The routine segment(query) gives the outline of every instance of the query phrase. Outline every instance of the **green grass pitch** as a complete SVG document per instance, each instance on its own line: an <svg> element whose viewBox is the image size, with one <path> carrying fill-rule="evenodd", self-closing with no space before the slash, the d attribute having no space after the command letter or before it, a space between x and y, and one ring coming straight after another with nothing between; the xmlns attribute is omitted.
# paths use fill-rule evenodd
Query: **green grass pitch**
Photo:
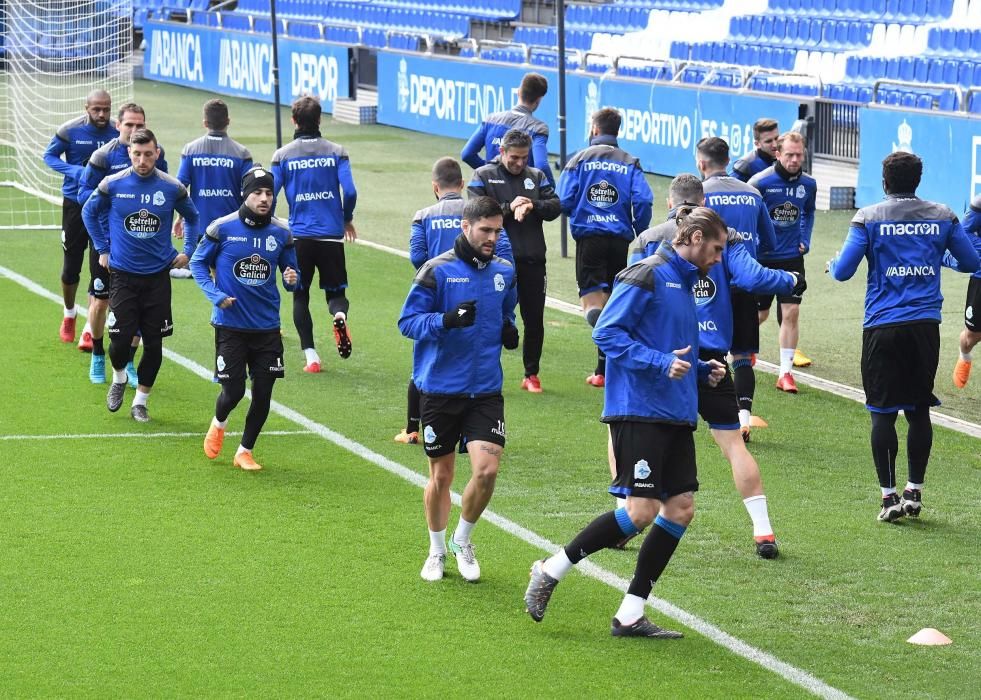
<svg viewBox="0 0 981 700"><path fill-rule="evenodd" d="M247 475L230 467L235 435L217 461L205 459L200 446L218 387L173 361L166 361L149 404L153 422L143 426L104 409L105 387L87 383L87 356L57 341L58 306L0 275L0 296L7 332L0 373L0 509L4 522L0 568L0 688L8 696L457 696L801 697L805 690L691 632L677 644L609 639L608 626L621 594L596 580L573 574L559 586L544 622L536 626L522 610L528 565L543 552L484 521L474 531L485 578L474 586L454 575L432 586L417 578L427 548L420 489L274 413L261 437L255 452L265 471ZM750 524L723 459L703 426L696 434L701 481L696 518L655 594L854 697L970 697L981 683L977 554L981 463L978 440L938 427L922 519L885 527L875 522L877 490L868 450L868 416L859 404L805 388L796 398L779 394L761 372L756 409L773 427L755 433L751 449L761 464L782 557L771 563L753 557ZM600 393L583 384L594 354L581 318L548 310L541 396L519 392L520 354L504 353L509 441L491 510L553 542L565 542L593 516L610 507ZM413 273L406 259L354 245L349 253L354 354L345 362L332 353L324 309L315 320L326 372L306 376L285 299L286 377L276 388L276 401L420 475L426 472L423 450L391 443L403 420L410 347L394 325ZM360 194L357 221L362 238L405 249L411 213L431 200L427 169L438 156L459 152L456 141L380 127L351 127L325 121L324 134L349 147ZM855 385L863 281L833 286L817 270L844 239L848 214L822 214L818 219L810 287L803 311L802 348L817 361L813 373ZM181 144L199 135L201 93L140 81L136 91L175 168ZM164 347L206 368L214 357L208 303L192 281L174 281L175 335ZM0 232L0 264L57 294L60 257L56 232ZM966 279L945 277L944 357L937 383L948 411L977 422L979 381L958 395L948 386ZM230 98L232 133L266 163L273 149L270 107ZM550 228L550 295L574 302L572 261L559 258L557 228ZM629 552L601 552L590 560L621 577L630 578L637 546ZM955 641L949 648L913 647L904 640L922 627L938 627ZM656 178L657 216L664 212L665 179ZM229 431L242 430L245 403L233 415ZM461 490L469 470L461 458L455 490ZM771 322L763 357L776 355ZM9 193L0 191L0 207L18 206ZM45 441L24 436L77 436Z"/></svg>

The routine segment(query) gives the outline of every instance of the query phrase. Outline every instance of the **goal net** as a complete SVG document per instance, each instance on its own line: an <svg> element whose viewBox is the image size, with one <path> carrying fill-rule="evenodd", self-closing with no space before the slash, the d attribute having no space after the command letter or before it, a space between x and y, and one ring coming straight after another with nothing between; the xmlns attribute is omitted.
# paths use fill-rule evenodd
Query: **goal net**
<svg viewBox="0 0 981 700"><path fill-rule="evenodd" d="M2 70L0 74L0 229L60 228L61 185L64 177L45 166L42 155L61 124L83 113L86 96L95 88L108 90L116 106L132 99L133 86L131 61L133 38L132 22L133 0L0 0L0 18Z"/></svg>

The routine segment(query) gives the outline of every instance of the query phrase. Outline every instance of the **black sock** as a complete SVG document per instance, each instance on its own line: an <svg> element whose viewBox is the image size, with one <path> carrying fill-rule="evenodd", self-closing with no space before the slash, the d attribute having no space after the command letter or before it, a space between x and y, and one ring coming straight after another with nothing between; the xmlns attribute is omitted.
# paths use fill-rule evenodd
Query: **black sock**
<svg viewBox="0 0 981 700"><path fill-rule="evenodd" d="M162 364L162 339L158 338L148 343L144 341L144 348L140 363L137 367L137 372L139 385L148 387L152 387L154 384Z"/></svg>
<svg viewBox="0 0 981 700"><path fill-rule="evenodd" d="M338 313L343 313L347 316L350 304L349 300L346 297L343 289L339 292L327 292L327 302L329 312L332 318Z"/></svg>
<svg viewBox="0 0 981 700"><path fill-rule="evenodd" d="M215 418L220 422L227 421L231 412L238 404L244 396L245 390L245 380L243 377L241 382L233 384L227 382L222 385L222 389L216 401L215 414Z"/></svg>
<svg viewBox="0 0 981 700"><path fill-rule="evenodd" d="M595 552L609 547L615 544L625 536L617 521L614 511L610 511L596 518L579 533L564 549L570 561L575 564Z"/></svg>
<svg viewBox="0 0 981 700"><path fill-rule="evenodd" d="M634 575L626 593L646 599L649 595L655 583L666 567L677 547L680 541L679 530L683 534L685 528L675 523L663 519L659 516L641 545ZM673 534L664 527L672 527L676 530Z"/></svg>
<svg viewBox="0 0 981 700"><path fill-rule="evenodd" d="M129 362L134 362L137 350L139 346L137 344L136 346L130 345L129 348Z"/></svg>
<svg viewBox="0 0 981 700"><path fill-rule="evenodd" d="M755 390L755 373L753 368L749 359L737 359L732 362L734 384L740 410L745 410L752 411L752 407Z"/></svg>
<svg viewBox="0 0 981 700"><path fill-rule="evenodd" d="M313 323L309 308L310 294L308 289L298 289L293 294L293 320L299 336L301 349L314 348L313 327Z"/></svg>
<svg viewBox="0 0 981 700"><path fill-rule="evenodd" d="M104 345L104 337L95 338L94 336L92 340L93 344L93 355L101 356L105 354Z"/></svg>
<svg viewBox="0 0 981 700"><path fill-rule="evenodd" d="M895 426L897 418L897 413L883 413L871 412L871 446L873 459L880 484L883 488L895 488L895 464L898 447L898 439Z"/></svg>
<svg viewBox="0 0 981 700"><path fill-rule="evenodd" d="M597 352L598 356L595 374L605 376L606 362L606 357L604 353L597 348Z"/></svg>
<svg viewBox="0 0 981 700"><path fill-rule="evenodd" d="M915 411L904 411L908 426L907 442L908 480L913 483L920 484L924 483L926 470L932 447L933 433L929 407L921 407Z"/></svg>
<svg viewBox="0 0 981 700"><path fill-rule="evenodd" d="M407 424L406 433L418 432L419 428L420 416L421 408L420 410L421 397L418 389L413 380L410 379L408 386L407 399Z"/></svg>

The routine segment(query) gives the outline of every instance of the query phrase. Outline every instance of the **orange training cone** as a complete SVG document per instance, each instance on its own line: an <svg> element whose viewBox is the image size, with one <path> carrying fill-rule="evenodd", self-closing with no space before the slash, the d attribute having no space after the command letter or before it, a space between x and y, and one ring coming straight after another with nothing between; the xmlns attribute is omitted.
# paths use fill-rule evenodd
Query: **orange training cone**
<svg viewBox="0 0 981 700"><path fill-rule="evenodd" d="M952 640L936 629L932 628L924 628L909 638L907 642L912 644L928 646L948 645L952 644Z"/></svg>

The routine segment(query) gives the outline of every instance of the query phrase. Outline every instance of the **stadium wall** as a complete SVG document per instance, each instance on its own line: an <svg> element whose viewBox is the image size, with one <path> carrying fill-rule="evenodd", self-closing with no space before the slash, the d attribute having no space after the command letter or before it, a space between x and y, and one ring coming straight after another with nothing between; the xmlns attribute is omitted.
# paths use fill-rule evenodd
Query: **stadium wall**
<svg viewBox="0 0 981 700"><path fill-rule="evenodd" d="M144 34L147 44L144 56L144 78L206 90L216 93L273 102L272 46L268 36L165 22L150 21L145 25ZM278 36L281 100L288 104L296 96L307 94L318 95L325 112L333 113L335 99L350 96L349 47L320 41L308 41Z"/></svg>
<svg viewBox="0 0 981 700"><path fill-rule="evenodd" d="M752 124L761 114L771 116L790 126L798 117L798 101L722 90L688 88L585 73L567 73L567 138L570 153L587 145L588 115L602 106L614 106L625 116L619 143L640 160L646 171L672 176L682 169L694 169L694 146L702 136L719 136L729 141L734 160L753 148ZM549 78L550 92L535 114L550 125L549 151L559 152L559 136L557 128L557 70L537 67L481 64L478 72L470 59L434 57L386 50L378 52L378 122L418 131L467 139L487 113L510 108L517 102L517 87L526 71L535 70Z"/></svg>
<svg viewBox="0 0 981 700"><path fill-rule="evenodd" d="M858 187L856 194L856 206L867 206L882 199L881 173L881 160L894 151L910 151L920 156L924 163L924 178L916 194L923 198L943 202L958 212L966 211L972 198L981 192L981 119L944 113L905 111L886 107L870 106L861 108L859 118L860 140L860 153Z"/></svg>

